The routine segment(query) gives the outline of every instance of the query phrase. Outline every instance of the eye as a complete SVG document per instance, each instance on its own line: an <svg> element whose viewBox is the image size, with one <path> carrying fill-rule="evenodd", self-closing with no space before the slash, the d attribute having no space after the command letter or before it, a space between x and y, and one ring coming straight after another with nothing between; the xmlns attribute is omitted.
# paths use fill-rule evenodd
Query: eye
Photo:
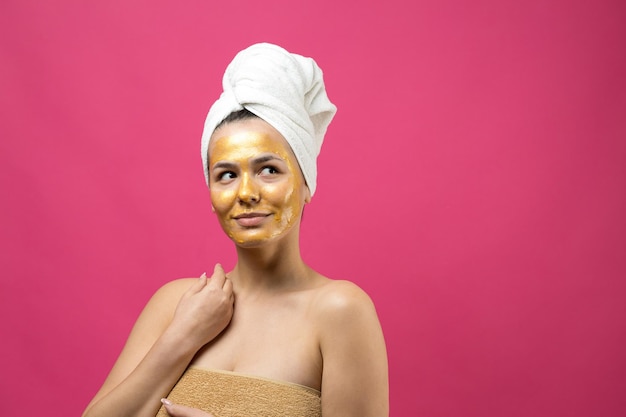
<svg viewBox="0 0 626 417"><path fill-rule="evenodd" d="M222 182L229 182L236 178L236 174L234 172L230 171L223 171L225 172L218 173L216 177L217 177L217 181Z"/></svg>
<svg viewBox="0 0 626 417"><path fill-rule="evenodd" d="M261 176L265 176L274 175L279 173L278 169L277 169L273 166L266 166L261 169L260 174Z"/></svg>

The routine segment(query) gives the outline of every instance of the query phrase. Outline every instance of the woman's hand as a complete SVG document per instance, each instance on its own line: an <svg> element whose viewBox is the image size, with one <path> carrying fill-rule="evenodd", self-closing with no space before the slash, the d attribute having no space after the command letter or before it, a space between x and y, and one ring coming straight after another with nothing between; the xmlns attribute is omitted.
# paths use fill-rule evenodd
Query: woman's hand
<svg viewBox="0 0 626 417"><path fill-rule="evenodd" d="M168 330L176 332L185 342L191 344L191 348L197 350L217 336L229 323L232 317L234 304L234 297L232 283L226 276L221 264L217 264L209 281L204 273L182 296L177 306L171 323Z"/></svg>
<svg viewBox="0 0 626 417"><path fill-rule="evenodd" d="M161 399L162 402L170 417L214 417L213 415L198 409L193 408L182 405L172 403L172 402L166 399Z"/></svg>

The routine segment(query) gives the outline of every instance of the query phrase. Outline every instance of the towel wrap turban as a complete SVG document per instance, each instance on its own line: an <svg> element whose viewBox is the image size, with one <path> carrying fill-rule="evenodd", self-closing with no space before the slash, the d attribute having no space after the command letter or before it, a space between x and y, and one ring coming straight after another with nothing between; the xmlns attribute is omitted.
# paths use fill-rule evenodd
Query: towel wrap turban
<svg viewBox="0 0 626 417"><path fill-rule="evenodd" d="M228 66L223 77L223 92L210 109L205 122L201 143L201 153L205 177L208 186L208 149L211 136L219 124L230 114L245 108L271 125L283 136L291 148L298 162L312 196L315 192L317 173L316 161L328 126L336 112L336 106L331 103L326 94L322 71L313 59L290 53L277 45L261 43L251 46L239 52Z"/></svg>

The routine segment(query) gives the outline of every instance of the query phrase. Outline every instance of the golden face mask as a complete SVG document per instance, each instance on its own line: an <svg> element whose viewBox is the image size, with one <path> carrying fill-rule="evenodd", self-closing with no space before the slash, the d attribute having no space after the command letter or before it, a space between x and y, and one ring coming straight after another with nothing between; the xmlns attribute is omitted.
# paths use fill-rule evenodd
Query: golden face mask
<svg viewBox="0 0 626 417"><path fill-rule="evenodd" d="M271 125L260 119L254 118L230 123L223 126L214 133L209 146L209 181L212 204L223 230L239 246L254 246L284 235L299 223L304 204L309 201L310 196L295 156L282 136Z"/></svg>

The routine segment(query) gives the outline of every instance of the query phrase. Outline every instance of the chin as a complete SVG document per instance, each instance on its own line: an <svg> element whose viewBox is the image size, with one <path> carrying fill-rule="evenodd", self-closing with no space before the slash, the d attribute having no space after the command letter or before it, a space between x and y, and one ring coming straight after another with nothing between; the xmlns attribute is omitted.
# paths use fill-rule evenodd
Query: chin
<svg viewBox="0 0 626 417"><path fill-rule="evenodd" d="M261 247L266 244L276 240L277 236L268 236L267 233L254 233L253 231L249 231L244 233L239 232L233 233L227 233L228 237L239 247L248 248Z"/></svg>
<svg viewBox="0 0 626 417"><path fill-rule="evenodd" d="M244 239L246 240L231 238L235 245L242 248L254 248L261 247L268 243L268 240L260 239Z"/></svg>
<svg viewBox="0 0 626 417"><path fill-rule="evenodd" d="M232 240L235 245L242 248L256 248L260 247L283 240L291 235L292 227L282 230L275 230L271 232L270 231L261 229L257 230L239 231L232 233L227 233L228 237Z"/></svg>

